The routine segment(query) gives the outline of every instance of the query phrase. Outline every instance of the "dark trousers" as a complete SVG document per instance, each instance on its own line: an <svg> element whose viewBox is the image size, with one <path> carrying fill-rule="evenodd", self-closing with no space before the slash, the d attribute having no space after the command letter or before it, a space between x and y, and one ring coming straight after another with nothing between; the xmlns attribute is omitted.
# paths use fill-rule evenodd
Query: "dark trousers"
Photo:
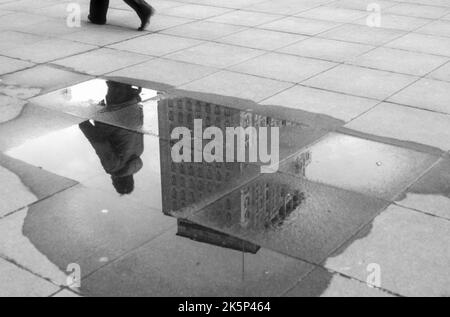
<svg viewBox="0 0 450 317"><path fill-rule="evenodd" d="M108 9L109 5L109 0L90 0L90 18L96 22L101 23L105 23ZM150 10L150 6L143 0L124 0L124 2L128 4L137 13L139 17L141 17Z"/></svg>
<svg viewBox="0 0 450 317"><path fill-rule="evenodd" d="M99 23L104 23L106 22L106 18L109 5L109 0L91 0L90 3L90 13L89 13L91 20L92 20Z"/></svg>

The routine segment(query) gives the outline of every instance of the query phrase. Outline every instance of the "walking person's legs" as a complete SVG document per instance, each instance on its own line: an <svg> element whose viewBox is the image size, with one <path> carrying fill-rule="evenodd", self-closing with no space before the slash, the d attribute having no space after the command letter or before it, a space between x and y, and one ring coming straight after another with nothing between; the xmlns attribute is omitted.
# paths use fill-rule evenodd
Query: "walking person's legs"
<svg viewBox="0 0 450 317"><path fill-rule="evenodd" d="M152 6L151 6L144 0L124 0L124 2L128 4L131 8L133 8L139 17L141 21L141 25L138 30L141 31L145 30L145 29L148 25L150 23L150 19L153 14L154 14L154 10Z"/></svg>
<svg viewBox="0 0 450 317"><path fill-rule="evenodd" d="M106 23L106 18L109 5L109 0L91 0L90 3L90 10L88 18L90 21L92 23L101 25Z"/></svg>

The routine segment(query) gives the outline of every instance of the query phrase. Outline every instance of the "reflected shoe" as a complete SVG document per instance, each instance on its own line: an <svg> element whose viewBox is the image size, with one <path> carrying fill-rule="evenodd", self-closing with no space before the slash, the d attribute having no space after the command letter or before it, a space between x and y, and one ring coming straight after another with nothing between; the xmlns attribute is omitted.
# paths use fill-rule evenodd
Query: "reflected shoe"
<svg viewBox="0 0 450 317"><path fill-rule="evenodd" d="M102 21L99 21L92 18L91 15L88 15L88 20L93 24L102 25L106 24L106 20Z"/></svg>
<svg viewBox="0 0 450 317"><path fill-rule="evenodd" d="M141 22L141 26L138 29L138 31L144 31L146 28L150 23L150 19L155 13L155 9L149 5L146 7L144 12L140 15Z"/></svg>

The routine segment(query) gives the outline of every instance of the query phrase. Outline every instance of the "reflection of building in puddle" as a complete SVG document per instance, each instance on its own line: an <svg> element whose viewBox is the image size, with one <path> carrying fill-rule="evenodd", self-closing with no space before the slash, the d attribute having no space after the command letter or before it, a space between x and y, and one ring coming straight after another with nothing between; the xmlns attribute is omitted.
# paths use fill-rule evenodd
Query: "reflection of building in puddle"
<svg viewBox="0 0 450 317"><path fill-rule="evenodd" d="M229 188L230 182L241 179L245 175L251 172L254 167L244 163L218 162L209 163L203 162L192 162L173 163L171 156L171 148L177 140L160 143L162 191L163 211L167 214L197 203L222 191ZM221 198L212 204L214 211L210 216L216 217L214 223L220 223L222 228L238 224L243 228L255 229L269 227L281 222L304 200L303 194L298 191L290 192L286 185L266 182L253 182L240 190ZM203 128L214 126L224 130L228 127L259 127L272 126L283 127L297 124L231 108L187 98L171 98L158 101L159 136L163 139L171 140L171 131L177 127L186 127L193 133L195 119L202 119ZM195 240L233 249L237 249L255 253L260 247L248 242L191 222L179 220L178 225L178 234ZM306 153L298 161L299 169L304 171L311 160L310 154ZM248 147L248 139L245 146Z"/></svg>
<svg viewBox="0 0 450 317"><path fill-rule="evenodd" d="M260 231L281 225L286 217L302 203L305 198L304 194L298 190L291 190L287 184L280 184L262 179L258 179L228 195L218 200L208 207L207 213L208 221L216 224L224 229L229 229L238 225L240 228L255 231Z"/></svg>

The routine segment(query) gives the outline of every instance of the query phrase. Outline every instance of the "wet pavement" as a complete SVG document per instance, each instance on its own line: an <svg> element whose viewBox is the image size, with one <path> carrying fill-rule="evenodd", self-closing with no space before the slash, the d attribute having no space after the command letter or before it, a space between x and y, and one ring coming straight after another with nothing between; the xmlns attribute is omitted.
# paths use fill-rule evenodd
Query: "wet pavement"
<svg viewBox="0 0 450 317"><path fill-rule="evenodd" d="M374 295L415 295L409 287L399 288L389 252L371 240L391 242L391 235L401 235L402 231L394 230L403 221L410 221L423 230L412 218L422 218L439 234L430 248L440 248L440 269L445 271L449 248L439 237L448 237L449 231L446 200L448 196L447 157L438 151L390 144L389 139L383 142L340 132L338 121L327 117L313 119L301 112L291 117L294 121L272 117L274 105L258 109L252 101L186 91L148 83L145 88L127 83L98 78L31 98L28 103L14 104L18 99L10 97L2 115L1 153L0 162L3 182L0 225L2 236L1 256L26 268L54 287L67 288L67 269L73 262L81 267L81 287L70 287L72 292L85 296L131 296L136 295L179 296L338 295L361 294ZM270 164L270 173L262 173L263 162L173 162L171 154L172 147L171 132L176 126L185 126L193 133L195 119L202 119L203 127L216 126L225 131L225 127L278 127L280 132L279 170ZM370 238L365 247L372 261L388 268L386 287L370 288L366 285L362 267L367 260L342 267L352 249L362 232L381 229L381 238ZM410 256L425 258L420 252L422 243L411 246ZM446 294L448 284L442 280L437 295ZM354 261L365 254L357 254L346 261ZM417 269L425 269L427 263L419 263ZM429 215L440 217L428 220Z"/></svg>
<svg viewBox="0 0 450 317"><path fill-rule="evenodd" d="M193 5L183 1L154 0L159 13L150 31L137 36L129 12L116 3L109 14L113 25L97 28L84 24L82 29L56 28L65 5L52 0L33 2L40 15L26 11L28 0L0 4L0 75L0 296L423 296L450 296L450 155L445 64L449 61L446 28L435 21L448 25L450 9L442 0L432 6L428 0L416 0L421 5L383 1L388 27L368 29L364 26L366 1L289 1L235 0L219 5L210 0ZM202 119L201 130L216 126L226 136L226 128L266 128L279 131L279 156L270 162L245 156L244 162L175 162L171 153L176 142L170 136L175 127L186 127L190 133L189 144L205 146L208 142L195 132L195 121ZM80 286L72 280L74 266L80 268ZM13 18L28 17L15 26ZM426 49L416 45L419 40L428 43ZM378 268L381 276L373 276L373 268ZM275 138L269 137L267 145L274 145ZM50 39L40 35L51 30ZM225 146L223 152L237 148Z"/></svg>

